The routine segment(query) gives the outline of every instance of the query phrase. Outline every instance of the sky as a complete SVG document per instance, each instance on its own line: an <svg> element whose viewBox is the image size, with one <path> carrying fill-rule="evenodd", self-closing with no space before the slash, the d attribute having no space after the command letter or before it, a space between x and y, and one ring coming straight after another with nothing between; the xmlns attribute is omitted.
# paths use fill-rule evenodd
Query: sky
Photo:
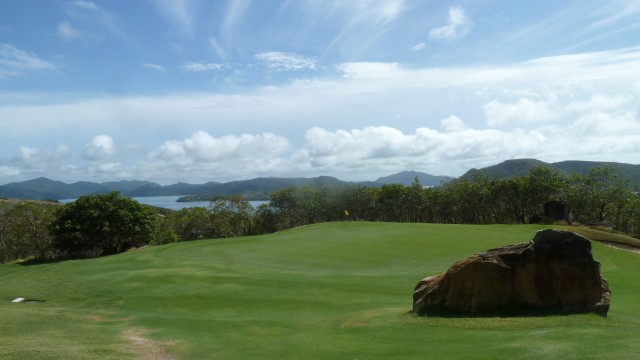
<svg viewBox="0 0 640 360"><path fill-rule="evenodd" d="M0 185L44 176L64 182L87 181L149 180L161 183L227 181L264 177L309 177L325 175L351 181L371 180L405 170L452 176L515 158L534 158L544 161L583 160L640 163L640 1L613 0L565 1L459 0L110 0L0 1Z"/></svg>

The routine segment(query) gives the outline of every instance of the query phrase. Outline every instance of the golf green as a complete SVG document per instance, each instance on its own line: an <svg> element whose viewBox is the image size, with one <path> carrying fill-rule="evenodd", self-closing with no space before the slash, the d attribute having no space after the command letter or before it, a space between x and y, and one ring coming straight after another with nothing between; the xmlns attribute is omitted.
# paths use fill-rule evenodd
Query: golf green
<svg viewBox="0 0 640 360"><path fill-rule="evenodd" d="M607 319L593 314L537 317L470 317L466 318L416 317L410 313L413 287L422 277L447 270L455 261L491 247L528 241L542 226L506 225L485 226L343 222L314 225L264 236L198 241L142 249L111 257L36 265L9 264L0 266L0 359L304 359L532 359L547 358L578 359L634 359L640 357L640 255L593 243L593 253L612 289L612 305ZM37 301L12 303L18 296Z"/></svg>

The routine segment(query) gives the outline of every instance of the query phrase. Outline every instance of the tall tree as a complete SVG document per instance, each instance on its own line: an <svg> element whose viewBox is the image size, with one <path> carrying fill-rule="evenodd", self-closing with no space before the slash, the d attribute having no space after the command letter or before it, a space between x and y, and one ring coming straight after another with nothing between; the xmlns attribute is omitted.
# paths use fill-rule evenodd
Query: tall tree
<svg viewBox="0 0 640 360"><path fill-rule="evenodd" d="M211 213L207 208L201 207L195 207L191 208L184 208L179 210L168 215L168 222L180 241L187 241L211 238L215 238L215 230L213 224Z"/></svg>
<svg viewBox="0 0 640 360"><path fill-rule="evenodd" d="M209 207L211 214L216 237L226 237L243 236L248 234L251 228L252 217L254 210L251 204L240 195L233 195L229 196L219 196L212 200Z"/></svg>
<svg viewBox="0 0 640 360"><path fill-rule="evenodd" d="M634 196L629 185L629 179L622 176L618 171L608 166L591 169L588 174L584 175L580 174L573 174L571 178L571 190L569 193L569 202L571 211L577 220L584 223L602 223L606 221L610 221L615 223L619 222L619 218L622 214L627 201L631 200Z"/></svg>
<svg viewBox="0 0 640 360"><path fill-rule="evenodd" d="M14 260L35 258L42 259L49 259L55 256L55 251L52 246L52 239L49 232L48 227L54 217L54 210L59 205L31 202L20 202L7 209L2 210L0 214L0 263Z"/></svg>
<svg viewBox="0 0 640 360"><path fill-rule="evenodd" d="M541 166L537 166L530 170L523 190L526 201L526 212L525 216L529 219L535 216L540 216L544 211L545 204L551 201L558 201L562 202L567 200L567 180L558 170Z"/></svg>
<svg viewBox="0 0 640 360"><path fill-rule="evenodd" d="M405 186L398 183L394 183L392 184L384 184L377 194L376 202L380 213L381 218L383 221L402 222L408 220L406 209L403 202L406 200L405 193Z"/></svg>

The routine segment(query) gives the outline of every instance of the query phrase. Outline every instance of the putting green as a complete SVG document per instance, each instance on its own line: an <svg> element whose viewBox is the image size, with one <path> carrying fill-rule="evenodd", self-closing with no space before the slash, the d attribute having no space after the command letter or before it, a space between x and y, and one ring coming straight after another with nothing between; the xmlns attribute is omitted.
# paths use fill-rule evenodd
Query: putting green
<svg viewBox="0 0 640 360"><path fill-rule="evenodd" d="M640 255L593 243L593 252L612 288L612 306L607 319L592 314L564 316L497 318L419 318L410 314L413 287L424 276L443 271L460 258L497 246L529 240L541 226L503 225L482 226L345 222L315 225L263 236L190 242L144 249L98 259L25 266L14 264L0 266L0 359L128 359L132 358L223 359L385 359L474 358L478 359L599 358L634 359L640 357L640 306ZM17 296L41 302L12 303Z"/></svg>

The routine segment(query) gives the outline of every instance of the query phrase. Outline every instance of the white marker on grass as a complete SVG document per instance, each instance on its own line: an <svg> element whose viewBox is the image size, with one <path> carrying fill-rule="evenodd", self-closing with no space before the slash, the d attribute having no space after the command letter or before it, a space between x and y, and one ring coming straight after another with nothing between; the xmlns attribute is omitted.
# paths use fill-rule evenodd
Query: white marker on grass
<svg viewBox="0 0 640 360"><path fill-rule="evenodd" d="M17 303L21 302L25 300L25 298L20 297L15 299L11 302L13 303Z"/></svg>

